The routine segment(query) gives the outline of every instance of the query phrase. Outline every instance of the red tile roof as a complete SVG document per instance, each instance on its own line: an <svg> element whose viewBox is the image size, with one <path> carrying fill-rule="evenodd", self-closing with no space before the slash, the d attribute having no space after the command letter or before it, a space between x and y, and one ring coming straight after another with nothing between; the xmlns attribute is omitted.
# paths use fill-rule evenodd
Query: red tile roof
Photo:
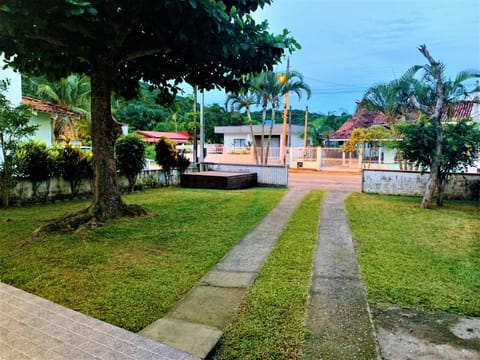
<svg viewBox="0 0 480 360"><path fill-rule="evenodd" d="M344 140L349 139L351 134L354 129L359 128L368 128L375 125L388 125L389 123L388 117L382 113L376 113L370 112L364 109L360 109L351 117L335 132L330 136L330 139L340 140Z"/></svg>
<svg viewBox="0 0 480 360"><path fill-rule="evenodd" d="M461 102L457 102L452 106L454 107L447 112L450 113L451 119L451 120L455 121L464 118L470 118L474 103L471 101L459 101ZM447 113L442 116L442 121L446 121L447 119Z"/></svg>
<svg viewBox="0 0 480 360"><path fill-rule="evenodd" d="M375 125L388 125L389 122L387 116L382 113L376 113L370 112L364 109L360 109L350 118L334 133L330 137L330 139L337 140L348 140L352 131L357 128L368 128ZM450 111L451 116L451 120L455 121L464 118L470 118L474 102L470 101L461 101L453 104L453 105ZM413 113L406 116L405 120L409 122L414 122L418 119L418 114ZM447 112L442 116L442 121L447 121Z"/></svg>
<svg viewBox="0 0 480 360"><path fill-rule="evenodd" d="M170 139L178 143L185 143L189 141L190 135L185 132L167 132L147 131L137 130L136 133L140 135L145 142L156 142L162 137Z"/></svg>
<svg viewBox="0 0 480 360"><path fill-rule="evenodd" d="M80 117L80 114L62 107L55 104L24 96L22 96L21 104L26 105L30 105L36 111L50 113L54 113L74 117Z"/></svg>

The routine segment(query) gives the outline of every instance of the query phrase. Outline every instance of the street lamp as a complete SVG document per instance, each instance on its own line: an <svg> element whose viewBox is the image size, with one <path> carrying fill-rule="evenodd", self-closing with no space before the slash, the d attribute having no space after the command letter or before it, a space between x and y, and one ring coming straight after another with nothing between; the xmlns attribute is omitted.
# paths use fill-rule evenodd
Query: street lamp
<svg viewBox="0 0 480 360"><path fill-rule="evenodd" d="M288 106L289 96L288 91L284 94L283 112L282 116L283 122L282 129L281 144L281 152L280 157L282 165L286 165L286 158L287 136L287 128ZM286 73L282 74L278 77L280 84L284 84L288 82L289 66L289 56L287 59L287 66ZM287 85L287 90L288 90L288 83Z"/></svg>

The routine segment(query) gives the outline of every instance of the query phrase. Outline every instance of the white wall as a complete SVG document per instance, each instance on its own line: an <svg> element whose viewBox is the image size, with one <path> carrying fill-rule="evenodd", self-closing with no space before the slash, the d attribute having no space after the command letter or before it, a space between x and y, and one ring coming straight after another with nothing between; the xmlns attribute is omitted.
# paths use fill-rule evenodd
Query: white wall
<svg viewBox="0 0 480 360"><path fill-rule="evenodd" d="M473 104L471 115L471 116L476 122L480 124L480 103L477 101L475 101ZM469 93L468 100L470 100L480 100L480 91L477 91L470 94Z"/></svg>
<svg viewBox="0 0 480 360"><path fill-rule="evenodd" d="M381 170L363 169L362 174L362 192L383 194L415 196L423 196L428 178L428 173L422 174L419 172L409 172ZM445 198L458 199L478 200L478 188L480 185L480 175L474 174L452 174L445 188Z"/></svg>
<svg viewBox="0 0 480 360"><path fill-rule="evenodd" d="M257 180L258 184L264 185L283 186L288 186L288 168L285 166L274 166L268 165L268 166L245 164L228 164L208 163L208 169L215 171L233 172L246 173L257 173Z"/></svg>
<svg viewBox="0 0 480 360"><path fill-rule="evenodd" d="M42 142L46 143L48 147L52 145L52 133L50 115L49 113L35 112L30 120L30 124L39 126L38 129L32 137L32 138L36 138Z"/></svg>

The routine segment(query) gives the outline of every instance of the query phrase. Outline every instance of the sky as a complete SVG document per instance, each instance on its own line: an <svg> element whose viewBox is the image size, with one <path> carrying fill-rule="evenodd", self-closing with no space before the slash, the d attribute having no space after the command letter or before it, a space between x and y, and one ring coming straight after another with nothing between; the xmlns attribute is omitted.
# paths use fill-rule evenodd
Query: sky
<svg viewBox="0 0 480 360"><path fill-rule="evenodd" d="M303 48L290 55L290 68L303 74L305 82L311 87L312 95L308 101L304 96L300 101L295 95L291 95L289 104L294 109L304 109L308 106L310 112L354 113L356 103L371 86L398 78L411 66L428 63L416 48L425 43L432 56L446 65L446 75L453 78L459 71L467 69L480 69L480 0L376 0L372 1L354 0L274 0L273 4L254 14L255 20L267 19L272 32L279 33L286 27ZM205 93L205 104L216 103L224 105L226 94L218 92ZM285 71L285 61L274 70Z"/></svg>

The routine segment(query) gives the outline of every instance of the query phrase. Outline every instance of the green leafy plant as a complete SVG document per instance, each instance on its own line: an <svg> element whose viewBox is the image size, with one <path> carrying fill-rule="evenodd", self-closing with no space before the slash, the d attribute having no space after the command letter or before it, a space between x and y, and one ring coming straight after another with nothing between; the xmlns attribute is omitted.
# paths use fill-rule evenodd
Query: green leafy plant
<svg viewBox="0 0 480 360"><path fill-rule="evenodd" d="M1 201L4 206L8 207L10 203L10 192L16 186L19 173L19 160L17 155L20 141L35 133L39 126L28 124L32 114L31 109L25 105L21 105L15 108L11 107L4 94L9 84L9 80L2 80L0 83L0 147L1 151L0 164L0 189Z"/></svg>
<svg viewBox="0 0 480 360"><path fill-rule="evenodd" d="M190 164L190 160L185 156L183 151L178 151L177 154L177 159L176 164L178 171L182 174L187 170Z"/></svg>
<svg viewBox="0 0 480 360"><path fill-rule="evenodd" d="M50 182L54 169L54 161L50 155L49 151L46 144L36 139L32 139L27 142L22 144L19 150L22 155L21 168L21 172L25 180L30 181L32 188L32 199L35 201L39 195L38 192L39 187L43 182L47 182L47 188L44 200L48 197L49 187Z"/></svg>
<svg viewBox="0 0 480 360"><path fill-rule="evenodd" d="M156 154L156 162L161 166L165 176L166 185L168 186L170 184L171 174L172 169L176 167L177 163L176 143L169 139L164 137L162 137L156 144L155 150Z"/></svg>
<svg viewBox="0 0 480 360"><path fill-rule="evenodd" d="M84 179L90 179L93 177L92 160L92 154L89 152L83 153L80 149L67 144L63 149L62 158L62 163L61 168L63 178L70 183L71 198L77 197L81 184Z"/></svg>
<svg viewBox="0 0 480 360"><path fill-rule="evenodd" d="M463 170L468 166L472 165L480 149L480 130L477 123L466 119L461 119L454 123L449 123L441 124L442 138L442 152L438 162L439 166L437 186L438 190L436 201L437 206L442 206L445 186L451 172ZM398 146L404 158L417 164L420 168L422 172L429 171L436 156L436 130L429 117L423 116L419 122L414 124L405 123L398 126L399 130L404 136L403 141L398 141Z"/></svg>
<svg viewBox="0 0 480 360"><path fill-rule="evenodd" d="M117 167L120 172L126 176L128 180L130 193L134 188L138 174L145 168L145 143L136 135L130 134L116 141L115 148Z"/></svg>

